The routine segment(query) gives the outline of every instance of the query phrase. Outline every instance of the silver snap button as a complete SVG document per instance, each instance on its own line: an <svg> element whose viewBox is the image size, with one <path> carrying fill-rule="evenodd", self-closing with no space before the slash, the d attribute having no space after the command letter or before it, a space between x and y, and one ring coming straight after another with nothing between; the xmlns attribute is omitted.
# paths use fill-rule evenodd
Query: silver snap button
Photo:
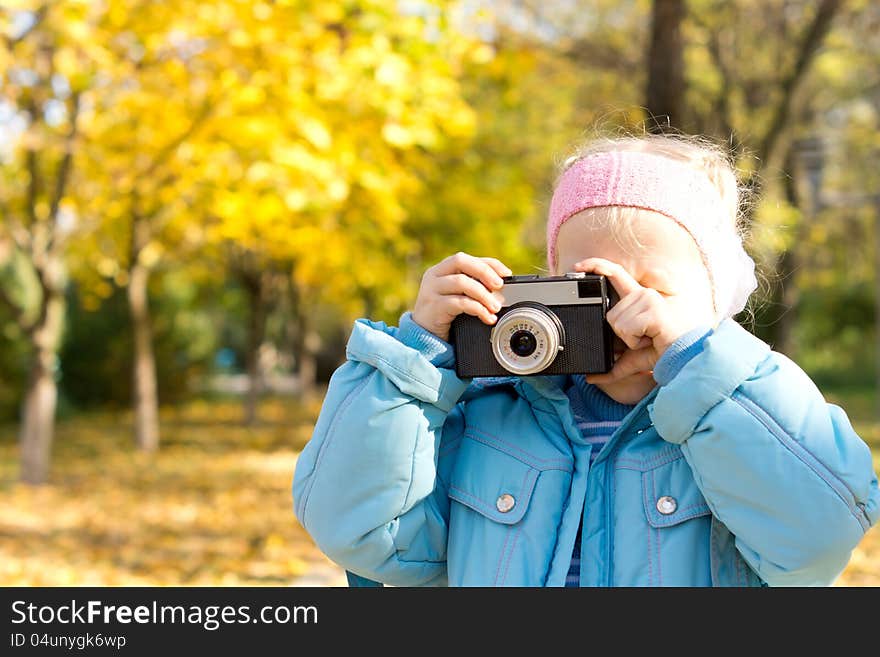
<svg viewBox="0 0 880 657"><path fill-rule="evenodd" d="M668 515L674 513L677 508L677 501L672 496L662 496L657 500L656 507L659 512L664 515Z"/></svg>
<svg viewBox="0 0 880 657"><path fill-rule="evenodd" d="M515 499L512 495L505 493L498 497L496 501L496 508L502 513L506 513L513 509L515 505Z"/></svg>

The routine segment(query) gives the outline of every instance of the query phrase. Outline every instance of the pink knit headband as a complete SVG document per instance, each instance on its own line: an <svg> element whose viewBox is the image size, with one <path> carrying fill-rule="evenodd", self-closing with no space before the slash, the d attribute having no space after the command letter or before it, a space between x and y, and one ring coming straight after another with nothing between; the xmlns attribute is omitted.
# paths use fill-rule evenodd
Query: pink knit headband
<svg viewBox="0 0 880 657"><path fill-rule="evenodd" d="M742 242L725 210L721 196L704 173L684 163L661 155L632 151L614 151L590 155L577 161L564 172L553 194L547 226L547 250L549 266L555 271L557 264L556 240L561 226L571 217L587 208L607 206L623 206L641 208L658 212L674 220L687 230L695 240L708 270L716 310L725 317L731 317L743 309L749 296L757 287L753 261L744 250Z"/></svg>

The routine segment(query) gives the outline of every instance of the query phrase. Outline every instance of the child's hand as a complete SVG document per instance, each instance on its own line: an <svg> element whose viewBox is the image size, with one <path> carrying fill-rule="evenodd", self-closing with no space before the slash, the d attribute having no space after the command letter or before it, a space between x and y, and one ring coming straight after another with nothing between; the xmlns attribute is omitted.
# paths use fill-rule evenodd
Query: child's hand
<svg viewBox="0 0 880 657"><path fill-rule="evenodd" d="M661 293L654 289L641 286L623 266L602 258L589 258L574 264L574 270L604 275L609 279L620 298L606 316L609 325L628 347L617 360L609 372L602 374L590 374L585 379L590 383L610 383L639 372L651 371L666 349L680 337L706 320L688 312L690 304L678 295Z"/></svg>
<svg viewBox="0 0 880 657"><path fill-rule="evenodd" d="M502 276L512 276L512 271L495 258L480 258L460 252L445 259L425 272L411 317L417 324L444 340L448 340L451 323L461 313L477 316L486 324L494 324L497 319L495 313L502 307L499 301L500 295L492 295L503 286Z"/></svg>

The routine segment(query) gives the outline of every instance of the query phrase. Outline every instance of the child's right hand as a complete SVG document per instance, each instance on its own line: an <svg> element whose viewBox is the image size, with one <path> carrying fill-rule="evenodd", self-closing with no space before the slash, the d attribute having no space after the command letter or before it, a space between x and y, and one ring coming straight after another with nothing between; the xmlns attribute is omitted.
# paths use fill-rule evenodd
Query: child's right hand
<svg viewBox="0 0 880 657"><path fill-rule="evenodd" d="M443 340L448 340L451 324L459 314L464 313L478 317L487 324L494 324L497 320L495 313L502 307L498 300L504 301L499 294L492 295L503 286L502 276L512 276L512 271L495 258L479 258L459 251L430 268L423 275L419 291L412 314L413 321Z"/></svg>

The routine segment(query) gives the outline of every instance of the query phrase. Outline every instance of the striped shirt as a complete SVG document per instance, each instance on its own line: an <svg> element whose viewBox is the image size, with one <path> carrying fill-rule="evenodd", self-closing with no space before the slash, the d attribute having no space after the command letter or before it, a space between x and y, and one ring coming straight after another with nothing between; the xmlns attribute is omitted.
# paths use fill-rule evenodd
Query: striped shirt
<svg viewBox="0 0 880 657"><path fill-rule="evenodd" d="M569 398L575 423L587 443L591 444L590 465L625 417L635 406L619 403L608 396L597 387L587 383L583 375L570 376L566 392ZM570 568L565 583L566 587L579 587L580 569L581 535L582 520L574 546Z"/></svg>

